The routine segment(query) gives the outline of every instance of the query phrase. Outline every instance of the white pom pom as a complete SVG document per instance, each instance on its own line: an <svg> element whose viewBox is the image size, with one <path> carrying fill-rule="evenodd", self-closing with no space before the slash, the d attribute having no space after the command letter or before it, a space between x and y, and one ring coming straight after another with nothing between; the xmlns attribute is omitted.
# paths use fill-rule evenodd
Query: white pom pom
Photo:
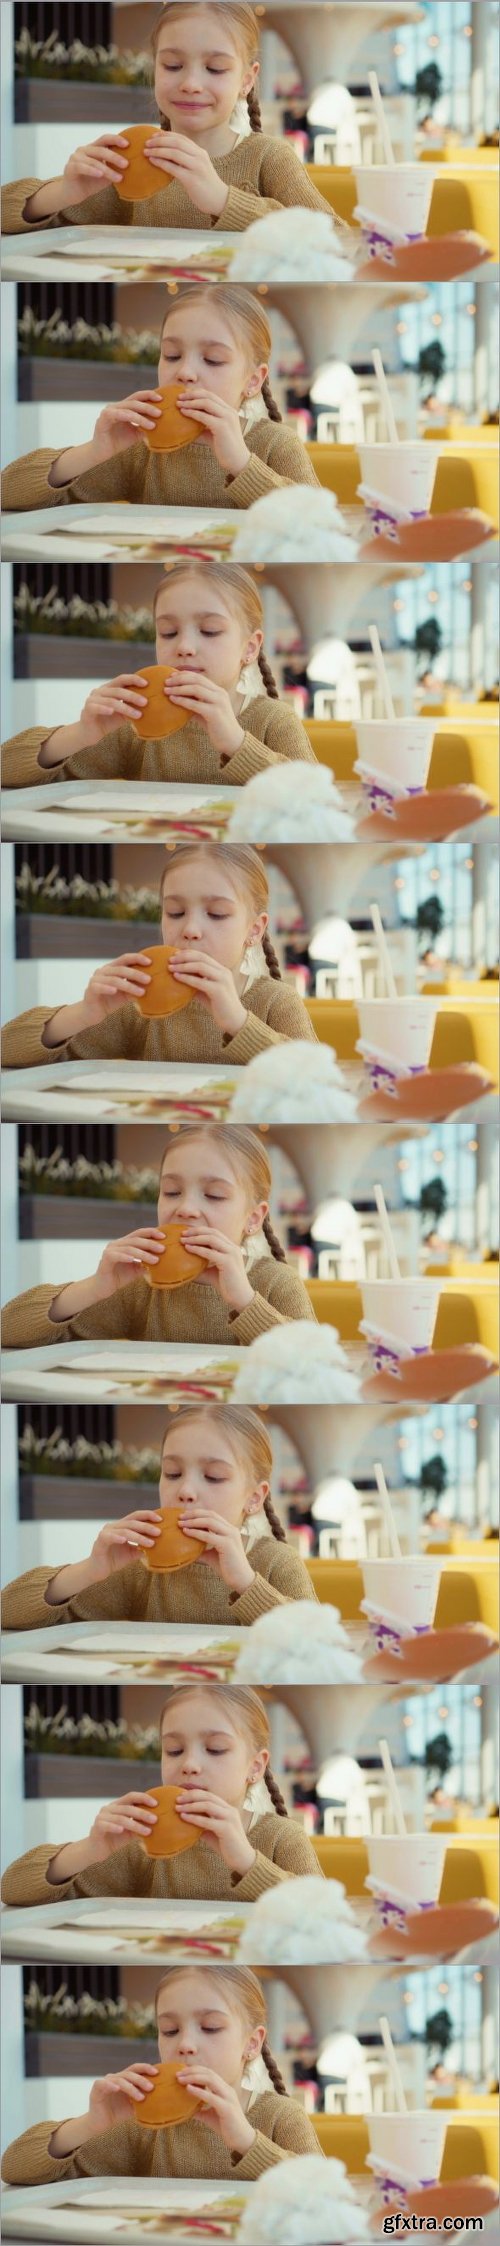
<svg viewBox="0 0 500 2246"><path fill-rule="evenodd" d="M238 2232L238 2246L352 2246L362 2246L371 2236L366 2213L359 2206L353 2186L341 2161L311 2154L284 2161L262 2173L252 2186Z"/></svg>
<svg viewBox="0 0 500 2246"><path fill-rule="evenodd" d="M358 1404L361 1399L360 1380L352 1372L336 1331L333 1327L302 1320L293 1320L263 1333L242 1354L233 1388L233 1402L257 1405L273 1403L290 1404Z"/></svg>
<svg viewBox="0 0 500 2246"><path fill-rule="evenodd" d="M231 816L228 839L255 843L272 841L283 843L350 843L355 833L353 820L345 810L331 773L326 766L294 760L292 764L286 760L255 774L237 794Z"/></svg>
<svg viewBox="0 0 500 2246"><path fill-rule="evenodd" d="M231 1120L248 1122L253 1126L271 1123L341 1124L355 1122L357 1118L357 1106L352 1094L347 1091L333 1051L326 1045L310 1045L301 1040L293 1039L267 1049L253 1059L241 1073L241 1080L232 1099Z"/></svg>
<svg viewBox="0 0 500 2246"><path fill-rule="evenodd" d="M238 1950L238 1961L258 1966L280 1964L338 1964L364 1961L368 1954L365 1936L358 1925L342 1884L338 1881L304 1876L292 1879L261 1894L253 1904L250 1925L246 1925Z"/></svg>
<svg viewBox="0 0 500 2246"><path fill-rule="evenodd" d="M248 511L240 515L232 549L232 559L239 563L260 564L290 561L296 563L355 562L358 557L357 541L346 532L341 512L334 494L325 488L301 484L273 490L255 502Z"/></svg>
<svg viewBox="0 0 500 2246"><path fill-rule="evenodd" d="M297 206L277 212L272 212L256 221L239 238L231 261L230 280L244 283L302 283L306 274L308 284L345 282L350 280L354 270L342 237L337 232L333 215Z"/></svg>
<svg viewBox="0 0 500 2246"><path fill-rule="evenodd" d="M288 1684L356 1684L362 1681L362 1666L359 1658L352 1650L338 1611L330 1605L316 1605L300 1600L287 1603L265 1613L245 1632L237 1655L236 1680L257 1685Z"/></svg>

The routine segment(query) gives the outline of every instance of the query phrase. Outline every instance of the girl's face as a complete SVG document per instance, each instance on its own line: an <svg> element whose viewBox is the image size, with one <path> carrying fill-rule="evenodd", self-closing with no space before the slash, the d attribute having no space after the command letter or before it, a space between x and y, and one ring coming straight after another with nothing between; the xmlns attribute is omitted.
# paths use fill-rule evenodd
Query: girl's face
<svg viewBox="0 0 500 2246"><path fill-rule="evenodd" d="M159 387L164 388L175 382L181 384L185 395L196 384L238 410L244 399L258 394L268 370L266 361L252 367L248 345L234 333L221 308L213 304L208 294L192 303L182 302L168 311L162 330L158 374Z"/></svg>
<svg viewBox="0 0 500 2246"><path fill-rule="evenodd" d="M243 1452L238 1456L229 1441L223 1427L202 1412L183 1423L181 1418L166 1435L162 1454L159 1491L160 1508L201 1506L240 1528L245 1519L260 1510L269 1492L269 1485L265 1480L257 1485L252 1477L249 1456Z"/></svg>
<svg viewBox="0 0 500 2246"><path fill-rule="evenodd" d="M238 1179L230 1163L224 1147L202 1131L183 1145L182 1138L166 1153L161 1172L158 1203L158 1224L161 1229L172 1220L176 1222L202 1218L204 1222L239 1245L249 1233L260 1230L269 1205L265 1201L253 1206L249 1198L249 1184L246 1178Z"/></svg>
<svg viewBox="0 0 500 2246"><path fill-rule="evenodd" d="M194 2062L208 2066L229 2085L239 2090L246 2063L260 2052L265 2034L264 2027L251 2028L240 2013L228 2003L226 1994L214 1977L185 1968L162 1989L158 2001L157 2022L160 2060L173 2062L181 2069Z"/></svg>
<svg viewBox="0 0 500 2246"><path fill-rule="evenodd" d="M197 946L215 960L234 970L239 968L246 945L261 938L267 925L267 914L251 915L249 900L235 891L229 874L206 852L201 851L197 856L167 873L164 883L162 906L162 940L165 945L174 945L178 951L187 945L191 950Z"/></svg>
<svg viewBox="0 0 500 2246"><path fill-rule="evenodd" d="M246 66L236 44L233 26L222 22L210 8L198 4L193 8L186 7L162 27L155 58L155 94L159 111L168 117L173 131L198 139L227 126L238 98L250 91L258 74L258 60Z"/></svg>
<svg viewBox="0 0 500 2246"><path fill-rule="evenodd" d="M213 1792L231 1805L242 1807L248 1787L263 1776L269 1758L266 1750L252 1750L248 1736L236 1729L233 1720L219 1703L211 1698L209 1692L195 1690L168 1711L163 1721L161 1775L163 1785L177 1785L185 1791L194 1787Z"/></svg>
<svg viewBox="0 0 500 2246"><path fill-rule="evenodd" d="M159 596L156 608L156 656L159 664L203 674L230 693L237 687L242 669L256 659L263 642L263 632L247 633L244 618L238 610L230 612L219 589L194 572L176 581L170 591L167 583Z"/></svg>

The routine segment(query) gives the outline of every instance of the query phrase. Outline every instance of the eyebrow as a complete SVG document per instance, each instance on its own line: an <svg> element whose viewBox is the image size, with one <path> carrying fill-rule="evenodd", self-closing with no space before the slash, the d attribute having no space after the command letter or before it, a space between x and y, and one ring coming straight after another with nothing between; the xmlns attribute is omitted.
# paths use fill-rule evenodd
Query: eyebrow
<svg viewBox="0 0 500 2246"><path fill-rule="evenodd" d="M224 2024L228 2020L229 2015L215 2008L204 2007L204 2005L196 2016L202 2023L204 2019L220 2021ZM157 2026L160 2031L164 2027L177 2024L177 2017L174 2012L168 2013L160 2013L158 2010L157 2019Z"/></svg>
<svg viewBox="0 0 500 2246"><path fill-rule="evenodd" d="M210 891L202 893L202 902L220 903L227 904L234 903L235 899L233 893L216 892ZM182 891L168 891L170 902L184 903L184 897ZM166 899L167 893L167 885L165 882L164 889L164 896Z"/></svg>
<svg viewBox="0 0 500 2246"><path fill-rule="evenodd" d="M206 1466L220 1466L229 1467L230 1461L224 1458L216 1456L213 1457L209 1456L204 1458L202 1455L200 1463ZM182 1465L182 1460L179 1454L169 1454L171 1464Z"/></svg>
<svg viewBox="0 0 500 2246"><path fill-rule="evenodd" d="M227 612L223 610L219 611L215 610L192 611L196 623L218 622L227 621ZM176 623L183 621L174 610L161 611L157 607L157 621Z"/></svg>
<svg viewBox="0 0 500 2246"><path fill-rule="evenodd" d="M219 338L210 336L200 338L201 348L207 348L224 350L229 353L231 349L230 344L224 342ZM168 335L164 327L162 339L162 348L164 341L170 340L176 344L182 343L182 336L169 330Z"/></svg>
<svg viewBox="0 0 500 2246"><path fill-rule="evenodd" d="M234 1182L233 1177L229 1178L220 1173L210 1173L201 1176L200 1182L202 1186L206 1187L213 1184L228 1186L232 1186ZM180 1188L183 1182L182 1177L178 1174L169 1172L168 1177L170 1184ZM160 1182L160 1186L163 1184L164 1172Z"/></svg>
<svg viewBox="0 0 500 2246"><path fill-rule="evenodd" d="M203 51L202 59L223 60L231 61L235 59L235 50L215 50L209 49ZM188 60L188 51L181 48L177 48L168 41L167 45L163 47L158 46L157 52L159 60L162 55L170 54L182 60L185 55Z"/></svg>

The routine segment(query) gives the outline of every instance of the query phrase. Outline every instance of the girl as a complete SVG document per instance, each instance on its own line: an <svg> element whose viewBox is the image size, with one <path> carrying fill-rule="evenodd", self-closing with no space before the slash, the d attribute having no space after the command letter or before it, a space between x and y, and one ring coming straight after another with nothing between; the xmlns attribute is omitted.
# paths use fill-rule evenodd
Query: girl
<svg viewBox="0 0 500 2246"><path fill-rule="evenodd" d="M36 726L6 743L2 752L2 785L15 788L80 777L243 786L255 773L289 759L316 762L306 733L290 707L279 700L276 684L263 646L263 612L261 596L253 576L242 567L221 562L180 560L168 565L152 603L156 629L156 662L173 670L168 700L190 715L180 730L161 739L144 741L135 729L134 718L142 714L147 696L139 673L123 674L91 690L77 723L50 731ZM256 694L250 673L256 663L260 672L259 690Z"/></svg>
<svg viewBox="0 0 500 2246"><path fill-rule="evenodd" d="M159 1819L155 1797L139 1789L101 1807L83 1841L54 1847L47 1843L31 1851L6 1873L3 1893L6 1903L30 1905L81 1896L152 1896L253 1901L260 1893L294 1876L319 1874L315 1850L296 1820L288 1818L284 1799L269 1767L269 1722L263 1704L251 1688L187 1684L172 1687L160 1715L161 1785L177 1787L176 1807L185 1824L196 1826L195 1847L168 1859L149 1857L143 1845ZM252 1789L264 1781L269 1802L263 1813L252 1805Z"/></svg>
<svg viewBox="0 0 500 2246"><path fill-rule="evenodd" d="M289 1038L315 1039L304 1004L291 986L282 985L278 960L268 933L268 884L261 858L252 847L210 844L180 844L168 857L160 887L162 942L174 949L168 965L175 982L192 990L190 1006L161 1020L142 1016L138 1003L151 982L151 963L146 953L132 952L94 970L81 1003L51 1011L36 1007L7 1026L2 1041L2 1058L5 1066L26 1067L46 1061L49 1050L56 1059L100 1057L246 1064L256 1053ZM256 973L251 964L252 946L261 954Z"/></svg>
<svg viewBox="0 0 500 2246"><path fill-rule="evenodd" d="M1 2167L4 2181L18 2185L52 2183L86 2175L167 2176L246 2182L290 2156L318 2152L318 2139L304 2109L288 2097L284 2081L266 2041L266 2012L261 1985L251 1970L223 1964L216 1967L170 1967L161 1978L156 1997L159 2062L175 2064L176 2080L199 2098L200 2112L178 2125L143 2129L134 2118L134 2111L154 2085L158 2067L141 2062L97 2079L92 2088L87 2112L59 2125L47 2120L29 2129L8 2148ZM259 2058L267 2070L267 2083L262 2090L253 2086L251 2074Z"/></svg>
<svg viewBox="0 0 500 2246"><path fill-rule="evenodd" d="M246 510L265 494L295 484L319 485L307 453L294 431L284 425L269 385L268 368L272 340L269 322L259 301L245 288L232 284L214 285L188 282L168 304L161 331L157 389L145 390L106 405L99 414L91 441L61 451L49 448L29 454L6 469L2 481L2 502L5 512L94 501L177 507L206 507ZM200 433L175 451L151 451L147 441L163 412L158 392L179 385L178 405L182 417L200 424Z"/></svg>
<svg viewBox="0 0 500 2246"><path fill-rule="evenodd" d="M314 1599L310 1578L298 1555L290 1548L270 1496L272 1450L264 1424L257 1414L245 1407L185 1405L168 1419L162 1450L158 1510L141 1510L103 1525L87 1559L55 1571L49 1566L35 1568L6 1588L1 1606L5 1629L45 1628L80 1619L201 1622L248 1626L261 1614L292 1599ZM161 1532L161 1514L169 1507L180 1509L181 1527L205 1546L204 1558L169 1574L153 1572L143 1563ZM252 1541L251 1522L264 1512L265 1518Z"/></svg>
<svg viewBox="0 0 500 2246"><path fill-rule="evenodd" d="M144 1226L106 1245L96 1270L90 1277L55 1290L46 1283L11 1301L3 1315L4 1347L29 1347L79 1338L165 1341L246 1346L260 1334L293 1318L314 1318L306 1289L286 1263L286 1256L270 1223L268 1211L272 1180L269 1160L257 1135L244 1126L193 1124L170 1133L160 1172L157 1227ZM165 1227L182 1224L181 1246L207 1264L201 1275L176 1288L150 1286L144 1272L153 1270L165 1250ZM262 1231L269 1250L249 1265L247 1241Z"/></svg>
<svg viewBox="0 0 500 2246"><path fill-rule="evenodd" d="M179 0L162 8L152 39L155 99L160 130L153 128L145 150L157 174L157 193L136 204L122 200L115 190L127 171L127 133L106 133L72 153L61 176L44 183L30 177L5 188L2 213L3 230L8 233L65 225L124 225L168 229L217 230L231 234L243 231L267 212L300 205L333 214L287 143L264 136L257 93L259 30L254 7L221 0L208 5ZM244 104L243 119L238 116L238 104Z"/></svg>

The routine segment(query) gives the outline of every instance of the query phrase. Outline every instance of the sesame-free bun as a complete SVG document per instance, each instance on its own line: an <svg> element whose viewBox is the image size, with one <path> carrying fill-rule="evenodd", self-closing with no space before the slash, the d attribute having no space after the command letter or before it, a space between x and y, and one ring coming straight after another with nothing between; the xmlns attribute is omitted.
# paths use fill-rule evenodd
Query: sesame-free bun
<svg viewBox="0 0 500 2246"><path fill-rule="evenodd" d="M160 129L151 124L145 125L138 124L131 127L123 127L123 134L128 144L127 151L120 152L128 157L127 169L116 183L118 196L125 202L139 202L147 199L158 193L167 186L171 178L171 173L155 168L144 154L144 147L152 138L154 131Z"/></svg>
<svg viewBox="0 0 500 2246"><path fill-rule="evenodd" d="M162 1019L183 1009L191 1002L194 994L190 986L177 981L170 971L169 962L174 950L174 946L154 946L147 954L151 969L151 978L149 984L138 1002L140 1010L144 1017L150 1019Z"/></svg>
<svg viewBox="0 0 500 2246"><path fill-rule="evenodd" d="M202 1258L190 1252L183 1246L181 1236L186 1229L186 1219L181 1223L171 1223L164 1231L165 1247L157 1263L143 1266L144 1275L152 1289L170 1289L182 1286L191 1281L197 1279L206 1267L207 1258Z"/></svg>
<svg viewBox="0 0 500 2246"><path fill-rule="evenodd" d="M195 2113L199 2101L186 2089L185 2085L177 2081L177 2062L169 2062L160 2066L151 2089L143 2100L134 2106L134 2119L147 2128L158 2128L171 2126L190 2120Z"/></svg>
<svg viewBox="0 0 500 2246"><path fill-rule="evenodd" d="M158 1817L156 1825L151 1829L144 1843L149 1857L166 1859L188 1850L198 1843L199 1833L195 1825L186 1825L181 1818L175 1805L182 1788L180 1782L176 1785L148 1788L148 1792L156 1801L158 1809Z"/></svg>
<svg viewBox="0 0 500 2246"><path fill-rule="evenodd" d="M145 740L160 740L177 731L187 724L191 713L180 706L175 706L165 694L164 689L172 675L173 666L154 665L143 669L138 675L138 688L144 680L147 685L147 700L146 707L142 713L135 716L132 721L135 732Z"/></svg>
<svg viewBox="0 0 500 2246"><path fill-rule="evenodd" d="M161 1534L150 1548L143 1548L140 1553L141 1562L150 1572L167 1573L189 1565L204 1554L203 1540L186 1536L179 1524L179 1515L181 1508L169 1507L162 1515Z"/></svg>
<svg viewBox="0 0 500 2246"><path fill-rule="evenodd" d="M152 452L167 453L181 448L191 443L199 437L202 425L194 418L180 412L177 401L183 393L184 385L178 382L157 390L157 396L162 404L162 414L156 421L154 427L146 433L146 443Z"/></svg>

